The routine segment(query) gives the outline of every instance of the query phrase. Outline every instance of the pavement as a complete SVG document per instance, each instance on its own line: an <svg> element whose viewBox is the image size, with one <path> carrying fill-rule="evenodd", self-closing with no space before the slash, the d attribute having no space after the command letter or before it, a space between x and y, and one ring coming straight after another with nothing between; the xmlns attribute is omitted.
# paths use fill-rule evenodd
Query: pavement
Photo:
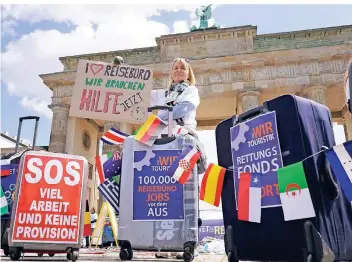
<svg viewBox="0 0 352 262"><path fill-rule="evenodd" d="M89 261L120 261L119 256L119 251L117 248L101 249L83 249L85 248L79 250L79 257L78 261L82 262ZM155 259L155 252L140 252L134 251L134 256L132 260L133 261L161 262L181 262L184 260L172 259L174 258L162 259ZM29 253L25 253L23 257L18 261L67 261L66 254L57 254L56 253L54 257L50 257L46 254L39 258L37 254ZM205 253L202 253L194 258L193 262L199 262L203 261L212 262L227 262L227 258L226 255L221 255ZM1 261L13 261L8 257L4 256L2 249L1 251Z"/></svg>

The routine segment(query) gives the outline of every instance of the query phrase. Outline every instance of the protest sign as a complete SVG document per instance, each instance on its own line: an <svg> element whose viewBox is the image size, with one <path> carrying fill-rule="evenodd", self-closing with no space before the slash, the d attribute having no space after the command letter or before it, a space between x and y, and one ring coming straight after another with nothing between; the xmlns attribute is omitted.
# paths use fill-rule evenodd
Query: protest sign
<svg viewBox="0 0 352 262"><path fill-rule="evenodd" d="M134 166L133 205L133 220L163 221L168 220L184 220L183 185L179 184L177 180L168 175L166 171L169 169L173 162L181 152L181 150L159 150L153 151L150 160L150 164L141 166L141 168ZM134 163L142 161L146 158L146 151L134 151Z"/></svg>
<svg viewBox="0 0 352 262"><path fill-rule="evenodd" d="M277 170L283 166L282 158L278 134L277 127L276 116L276 112L270 112L258 116L247 121L238 124L231 128L230 132L231 136L231 144L234 173L234 180L236 195L237 196L239 182L239 177L242 172L258 173L262 175L262 207L273 207L281 205L280 196L278 190ZM236 207L237 205L237 198L236 196Z"/></svg>
<svg viewBox="0 0 352 262"><path fill-rule="evenodd" d="M18 174L19 178L16 191L16 198L14 206L13 221L11 227L11 242L52 243L75 244L80 243L80 231L83 226L83 218L82 199L85 199L85 195L87 175L87 161L84 157L43 152L36 152L32 151L24 154Z"/></svg>
<svg viewBox="0 0 352 262"><path fill-rule="evenodd" d="M84 60L79 60L77 68L75 84L73 88L70 111L70 116L121 122L136 124L143 123L147 118L148 114L147 110L150 104L153 79L153 74L152 70L145 67L128 65L127 64L115 65L98 61Z"/></svg>
<svg viewBox="0 0 352 262"><path fill-rule="evenodd" d="M219 239L224 239L225 230L224 225L224 223L222 219L205 219L207 220L202 220L202 225L199 230L199 240L202 241L203 241L203 239L207 237Z"/></svg>

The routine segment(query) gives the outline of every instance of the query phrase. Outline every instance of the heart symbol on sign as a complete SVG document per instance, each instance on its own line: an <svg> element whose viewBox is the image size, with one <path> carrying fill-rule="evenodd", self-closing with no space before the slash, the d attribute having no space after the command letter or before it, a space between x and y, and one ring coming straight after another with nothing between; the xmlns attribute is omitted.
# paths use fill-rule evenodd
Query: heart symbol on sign
<svg viewBox="0 0 352 262"><path fill-rule="evenodd" d="M103 65L99 64L92 64L91 63L90 68L94 75L95 75L101 71L104 67Z"/></svg>

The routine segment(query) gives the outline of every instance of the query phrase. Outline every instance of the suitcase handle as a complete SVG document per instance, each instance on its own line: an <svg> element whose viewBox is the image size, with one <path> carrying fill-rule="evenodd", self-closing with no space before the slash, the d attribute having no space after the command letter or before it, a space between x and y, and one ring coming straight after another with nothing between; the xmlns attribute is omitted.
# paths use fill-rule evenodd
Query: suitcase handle
<svg viewBox="0 0 352 262"><path fill-rule="evenodd" d="M26 116L24 117L20 117L19 119L19 123L17 137L16 142L15 153L19 152L18 151L19 144L21 132L21 129L23 120L36 120L35 124L35 128L33 138L33 143L32 147L33 151L35 149L37 134L38 124L40 117L36 116Z"/></svg>
<svg viewBox="0 0 352 262"><path fill-rule="evenodd" d="M173 107L171 106L154 106L152 107L148 107L148 112L152 112L154 110L166 110L170 112L171 112L173 111Z"/></svg>
<svg viewBox="0 0 352 262"><path fill-rule="evenodd" d="M154 110L165 110L169 112L168 117L168 137L171 137L172 135L172 115L173 107L171 106L160 106L160 105L158 106L148 107L148 113L150 113Z"/></svg>
<svg viewBox="0 0 352 262"><path fill-rule="evenodd" d="M264 106L260 106L247 111L235 117L234 121L233 122L234 125L244 121L248 119L256 116L269 111L267 107L267 103L265 101L263 105Z"/></svg>

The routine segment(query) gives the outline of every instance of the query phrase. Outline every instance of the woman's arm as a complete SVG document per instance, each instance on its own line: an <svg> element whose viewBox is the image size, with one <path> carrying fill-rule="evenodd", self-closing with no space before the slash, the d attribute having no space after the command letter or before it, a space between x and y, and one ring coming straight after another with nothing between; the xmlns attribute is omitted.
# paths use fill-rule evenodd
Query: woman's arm
<svg viewBox="0 0 352 262"><path fill-rule="evenodd" d="M192 103L188 101L184 101L177 104L173 107L173 120L178 119L184 117L186 113L190 111L195 109L195 107ZM159 111L158 113L158 117L165 121L169 120L168 119L168 115L169 115L168 111Z"/></svg>

